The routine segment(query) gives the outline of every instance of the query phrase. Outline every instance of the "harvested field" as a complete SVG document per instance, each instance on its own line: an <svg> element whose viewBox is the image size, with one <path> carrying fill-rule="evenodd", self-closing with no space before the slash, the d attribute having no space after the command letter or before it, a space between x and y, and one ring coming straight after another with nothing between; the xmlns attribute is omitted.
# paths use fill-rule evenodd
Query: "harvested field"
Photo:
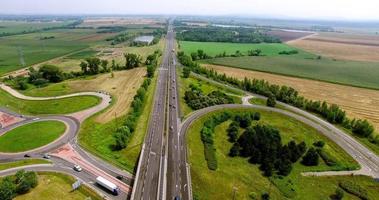
<svg viewBox="0 0 379 200"><path fill-rule="evenodd" d="M311 32L299 31L276 30L272 30L267 32L270 36L271 35L278 37L282 42L287 42L289 41L298 39L306 37L311 35L315 33Z"/></svg>
<svg viewBox="0 0 379 200"><path fill-rule="evenodd" d="M143 78L146 73L146 68L139 67L134 69L123 71L115 71L113 79L110 74L103 74L95 76L89 79L88 78L62 82L63 83L54 84L41 88L34 88L23 92L24 94L32 96L54 96L72 93L88 91L104 91L108 92L113 96L115 101L113 105L108 109L104 112L95 117L95 121L101 123L105 123L113 120L115 116L120 117L125 114L129 111L130 105L137 90L143 82Z"/></svg>
<svg viewBox="0 0 379 200"><path fill-rule="evenodd" d="M331 33L323 33L315 35L303 39L291 41L290 40L287 44L300 48L313 53L327 56L336 59L349 60L360 61L364 61L379 62L379 36L371 35L359 35Z"/></svg>
<svg viewBox="0 0 379 200"><path fill-rule="evenodd" d="M116 26L135 25L153 25L161 23L164 23L164 19L144 18L137 18L135 17L131 18L103 17L101 18L91 18L85 19L83 23L79 26L84 27L91 27L110 26Z"/></svg>
<svg viewBox="0 0 379 200"><path fill-rule="evenodd" d="M379 130L379 91L367 89L353 87L340 85L317 81L298 78L284 76L247 70L233 68L213 65L203 65L209 68L212 68L221 73L226 73L227 75L243 79L245 77L260 79L265 79L271 83L290 86L298 90L300 94L310 99L317 100L325 100L330 103L334 103L339 105L346 110L347 114L351 117L363 118L371 121L377 130Z"/></svg>
<svg viewBox="0 0 379 200"><path fill-rule="evenodd" d="M115 116L119 117L126 114L129 110L130 105L137 90L140 86L146 73L145 68L137 68L132 70L116 72L114 74L114 78L111 78L110 74L106 74L98 76L94 79L88 80L81 80L69 82L69 87L71 87L73 91L96 91L100 90L109 92L115 97L116 102L105 112L101 114L96 117L95 121L101 123L105 123L111 121Z"/></svg>

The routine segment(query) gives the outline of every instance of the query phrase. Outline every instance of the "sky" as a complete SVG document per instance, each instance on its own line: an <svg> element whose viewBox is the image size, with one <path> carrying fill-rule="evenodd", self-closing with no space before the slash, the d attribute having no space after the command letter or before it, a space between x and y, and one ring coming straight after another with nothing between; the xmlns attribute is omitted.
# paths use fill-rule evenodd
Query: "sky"
<svg viewBox="0 0 379 200"><path fill-rule="evenodd" d="M290 18L313 19L340 20L372 20L379 21L379 0L277 0L0 0L0 14L68 14L72 15L81 14L163 14L186 15L230 15L262 17L273 17Z"/></svg>

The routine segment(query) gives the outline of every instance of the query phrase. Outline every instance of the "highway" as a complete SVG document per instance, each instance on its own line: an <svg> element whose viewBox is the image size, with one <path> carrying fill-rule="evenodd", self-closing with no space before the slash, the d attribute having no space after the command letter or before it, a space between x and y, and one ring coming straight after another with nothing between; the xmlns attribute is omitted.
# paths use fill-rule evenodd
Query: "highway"
<svg viewBox="0 0 379 200"><path fill-rule="evenodd" d="M167 108L168 88L169 68L172 56L172 49L174 44L174 40L171 23L170 23L166 37L166 45L163 57L162 63L159 68L158 80L157 87L155 92L153 108L150 118L148 130L147 135L146 133L144 144L141 152L136 175L136 180L133 187L132 199L165 199L166 165L166 153L167 131L168 127L166 118L167 116Z"/></svg>

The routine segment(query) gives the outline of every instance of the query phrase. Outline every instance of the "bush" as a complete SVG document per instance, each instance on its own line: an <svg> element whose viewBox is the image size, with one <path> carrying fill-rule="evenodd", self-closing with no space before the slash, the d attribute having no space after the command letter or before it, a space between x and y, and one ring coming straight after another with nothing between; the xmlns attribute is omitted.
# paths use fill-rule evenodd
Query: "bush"
<svg viewBox="0 0 379 200"><path fill-rule="evenodd" d="M324 147L325 143L326 142L319 140L321 141L314 142L313 145L320 148Z"/></svg>
<svg viewBox="0 0 379 200"><path fill-rule="evenodd" d="M363 137L367 137L371 136L374 131L374 127L366 120L354 120L350 123L352 123L352 132L358 135L359 136Z"/></svg>
<svg viewBox="0 0 379 200"><path fill-rule="evenodd" d="M338 164L337 163L336 159L322 149L317 149L317 152L321 158L322 158L326 165L330 166L334 166Z"/></svg>
<svg viewBox="0 0 379 200"><path fill-rule="evenodd" d="M301 163L306 166L317 166L319 163L319 156L316 150L312 147L307 151L307 152L303 158Z"/></svg>
<svg viewBox="0 0 379 200"><path fill-rule="evenodd" d="M269 96L266 102L267 106L271 107L275 107L276 103L276 99L274 95L269 95Z"/></svg>
<svg viewBox="0 0 379 200"><path fill-rule="evenodd" d="M337 188L335 192L336 193L332 195L332 199L337 200L341 200L344 196L344 192L341 188Z"/></svg>
<svg viewBox="0 0 379 200"><path fill-rule="evenodd" d="M345 182L340 182L339 185L342 189L349 193L354 195L362 199L363 200L367 200L369 199L367 191L359 185L351 181L343 181Z"/></svg>

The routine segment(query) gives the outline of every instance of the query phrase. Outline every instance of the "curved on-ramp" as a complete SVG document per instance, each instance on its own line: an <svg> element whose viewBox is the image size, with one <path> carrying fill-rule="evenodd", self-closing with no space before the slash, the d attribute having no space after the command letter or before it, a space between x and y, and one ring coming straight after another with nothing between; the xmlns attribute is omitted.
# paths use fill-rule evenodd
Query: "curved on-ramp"
<svg viewBox="0 0 379 200"><path fill-rule="evenodd" d="M212 112L224 109L247 109L252 108L267 111L279 113L302 122L316 129L338 145L358 162L362 169L356 171L342 172L324 172L320 174L315 173L305 174L303 175L324 175L336 175L357 174L370 176L374 178L379 178L379 157L373 153L353 138L335 127L331 124L313 115L306 112L301 115L300 114L280 109L257 105L248 105L229 104L225 105L219 105L206 108L196 111L185 120L180 127L181 146L186 147L186 134L188 129L194 121L211 112ZM187 167L189 167L187 153L187 148L184 148L185 149L182 153Z"/></svg>

